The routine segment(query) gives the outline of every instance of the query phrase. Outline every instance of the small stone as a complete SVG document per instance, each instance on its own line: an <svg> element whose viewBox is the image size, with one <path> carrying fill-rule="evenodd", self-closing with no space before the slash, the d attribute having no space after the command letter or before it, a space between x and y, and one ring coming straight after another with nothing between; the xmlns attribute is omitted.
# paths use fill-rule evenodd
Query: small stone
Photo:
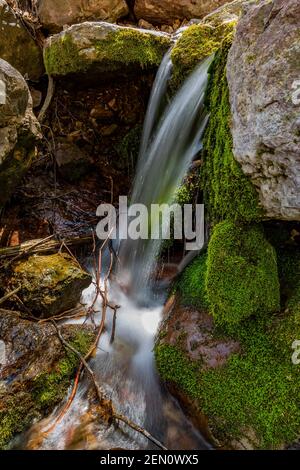
<svg viewBox="0 0 300 470"><path fill-rule="evenodd" d="M144 19L140 19L138 23L138 27L144 29L154 30L155 29L153 25L145 20Z"/></svg>

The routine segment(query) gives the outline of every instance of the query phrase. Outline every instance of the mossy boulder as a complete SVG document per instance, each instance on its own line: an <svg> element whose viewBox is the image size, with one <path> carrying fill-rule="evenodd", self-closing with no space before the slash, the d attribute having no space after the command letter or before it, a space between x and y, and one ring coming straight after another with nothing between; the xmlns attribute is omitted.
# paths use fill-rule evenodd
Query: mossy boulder
<svg viewBox="0 0 300 470"><path fill-rule="evenodd" d="M206 96L206 103L207 109L210 114L210 119L203 140L203 165L201 173L202 186L204 190L205 202L212 221L218 221L227 218L238 221L249 222L261 220L263 213L258 201L258 195L255 188L242 170L239 164L235 159L233 153L233 146L231 130L231 113L229 101L229 94L226 73L227 56L231 46L232 36L229 35L226 39L217 53L209 71L209 81Z"/></svg>
<svg viewBox="0 0 300 470"><path fill-rule="evenodd" d="M24 76L32 80L38 80L44 72L42 53L42 49L38 45L20 20L9 6L5 0L0 0L0 57L8 62L20 72Z"/></svg>
<svg viewBox="0 0 300 470"><path fill-rule="evenodd" d="M69 255L59 253L57 254L43 256L39 255L30 256L27 260L14 264L12 277L9 282L12 288L20 287L21 289L18 294L26 308L34 315L41 317L49 317L72 308L76 306L80 299L82 290L89 286L91 281L91 277L87 272L83 271L80 267Z"/></svg>
<svg viewBox="0 0 300 470"><path fill-rule="evenodd" d="M281 449L289 446L298 440L300 435L300 382L299 365L294 365L291 360L293 350L291 341L299 337L299 324L290 338L291 327L296 325L294 316L287 312L279 316L261 320L249 319L245 321L229 334L215 326L211 316L203 311L196 311L193 307L172 307L165 314L155 347L155 355L158 371L169 387L189 412L194 422L214 446L240 450L251 449Z"/></svg>
<svg viewBox="0 0 300 470"><path fill-rule="evenodd" d="M220 47L224 39L231 35L235 28L244 2L240 1L232 3L236 4L230 8L230 4L222 7L206 17L200 23L193 24L179 32L179 37L175 45L172 50L171 57L173 64L173 71L171 85L176 90L185 79L195 68L200 62L217 51Z"/></svg>
<svg viewBox="0 0 300 470"><path fill-rule="evenodd" d="M30 93L26 83L21 74L6 61L0 59L0 167L0 208L5 204L19 183L22 177L31 164L35 156L36 152L35 144L36 140L40 138L40 128L38 122L33 113L32 108L32 101Z"/></svg>
<svg viewBox="0 0 300 470"><path fill-rule="evenodd" d="M61 33L53 36L47 40L44 50L44 58L47 74L55 76L64 76L74 73L92 73L97 75L98 79L103 79L112 74L123 74L131 70L150 69L159 66L163 56L172 43L169 34L120 26L102 22L86 22L72 26Z"/></svg>
<svg viewBox="0 0 300 470"><path fill-rule="evenodd" d="M279 284L276 254L275 250L265 238L262 228L258 225L240 226L230 221L224 221L215 226L208 247L206 282L207 297L211 312L218 324L234 326L252 315L259 315L270 314L280 310L280 288Z"/></svg>
<svg viewBox="0 0 300 470"><path fill-rule="evenodd" d="M76 355L63 347L54 326L50 324L39 324L20 319L16 313L0 309L0 340L5 345L1 372L0 393L0 449L5 449L15 435L27 429L35 420L40 419L50 413L64 398L79 365L80 360ZM96 335L89 326L65 325L61 328L61 333L65 340L84 356L92 346Z"/></svg>

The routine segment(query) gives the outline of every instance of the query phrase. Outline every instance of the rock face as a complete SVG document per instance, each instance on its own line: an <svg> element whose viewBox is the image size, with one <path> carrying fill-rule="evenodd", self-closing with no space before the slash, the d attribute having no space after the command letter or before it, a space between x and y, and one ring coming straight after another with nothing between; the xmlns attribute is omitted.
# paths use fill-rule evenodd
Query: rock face
<svg viewBox="0 0 300 470"><path fill-rule="evenodd" d="M65 138L62 137L57 139L56 140L55 157L59 170L60 174L66 179L70 181L75 181L87 173L90 168L91 159L87 153L75 144L69 141Z"/></svg>
<svg viewBox="0 0 300 470"><path fill-rule="evenodd" d="M0 0L0 57L8 62L19 71L22 75L26 75L30 80L38 80L44 72L44 70L41 50L12 10L8 5L5 0Z"/></svg>
<svg viewBox="0 0 300 470"><path fill-rule="evenodd" d="M64 25L70 25L84 21L91 20L104 20L110 22L114 22L121 17L126 16L129 12L127 4L125 0L85 0L84 2L81 0L67 0L63 1L59 0L37 0L37 12L40 20L43 26L52 33L61 31Z"/></svg>
<svg viewBox="0 0 300 470"><path fill-rule="evenodd" d="M72 308L76 306L80 299L82 291L91 283L91 276L80 268L73 260L70 256L63 254L55 254L46 256L31 256L27 260L19 262L13 269L13 276L10 283L13 288L22 287L18 294L26 308L38 317L49 317Z"/></svg>
<svg viewBox="0 0 300 470"><path fill-rule="evenodd" d="M300 178L300 113L299 86L300 69L299 62L300 52L299 39L300 17L300 4L298 0L266 0L255 4L250 4L238 25L236 37L230 52L227 67L227 74L229 85L232 116L233 151L245 174L249 176L258 190L261 204L268 218L287 220L300 220L300 194L299 190Z"/></svg>
<svg viewBox="0 0 300 470"><path fill-rule="evenodd" d="M176 2L172 0L136 0L134 10L135 14L138 19L142 18L153 23L173 23L174 20L181 19L201 18L228 1L224 0L177 0Z"/></svg>
<svg viewBox="0 0 300 470"><path fill-rule="evenodd" d="M170 35L154 31L148 31L127 27L123 27L103 22L86 22L81 24L74 25L59 34L53 36L47 40L44 51L45 64L48 74L56 76L63 76L73 73L82 73L97 74L97 78L107 78L110 73L121 74L131 69L157 67L171 43Z"/></svg>
<svg viewBox="0 0 300 470"><path fill-rule="evenodd" d="M23 175L30 165L35 153L35 141L40 136L39 131L39 125L32 111L32 99L26 83L21 74L5 61L0 58L0 167L0 208L7 201L13 191Z"/></svg>
<svg viewBox="0 0 300 470"><path fill-rule="evenodd" d="M5 448L16 432L21 432L29 426L34 419L39 419L50 412L65 396L79 362L77 356L66 352L59 339L53 324L39 324L20 319L15 312L0 309L0 449ZM84 355L91 346L94 339L94 333L89 327L70 325L64 325L61 329L62 336Z"/></svg>

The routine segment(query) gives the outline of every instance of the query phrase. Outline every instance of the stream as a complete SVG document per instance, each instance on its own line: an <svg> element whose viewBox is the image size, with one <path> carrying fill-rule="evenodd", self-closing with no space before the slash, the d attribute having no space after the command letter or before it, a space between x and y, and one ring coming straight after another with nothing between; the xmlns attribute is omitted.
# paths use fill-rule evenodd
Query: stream
<svg viewBox="0 0 300 470"><path fill-rule="evenodd" d="M115 341L111 344L112 312L107 313L106 328L100 339L96 355L89 361L98 382L104 388L117 410L148 431L170 449L194 450L211 448L185 415L179 405L160 380L156 371L153 353L154 342L162 316L163 308L168 292L158 289L152 279L161 245L161 240L128 240L121 241L119 249L120 264L116 272L119 283L109 282L108 298L120 307L117 312ZM205 60L187 80L175 96L170 101L166 96L168 81L171 75L171 60L167 53L157 74L147 112L136 175L132 190L131 202L139 202L149 208L154 203L171 204L180 185L194 157L201 148L201 140L208 118L204 109L204 98L207 81L207 71L212 58ZM35 425L26 433L18 438L18 449L158 449L143 436L122 424L117 427L104 425L97 417L97 406L90 393L93 386L87 378L80 383L75 399L61 421L43 438L43 432L48 429L55 420L63 404L56 408L51 415ZM82 303L89 307L95 297L95 287L92 283L82 294ZM101 302L99 298L95 307L97 313L93 319L98 326L101 319ZM129 285L128 290L120 289L122 284ZM108 263L107 252L102 266Z"/></svg>

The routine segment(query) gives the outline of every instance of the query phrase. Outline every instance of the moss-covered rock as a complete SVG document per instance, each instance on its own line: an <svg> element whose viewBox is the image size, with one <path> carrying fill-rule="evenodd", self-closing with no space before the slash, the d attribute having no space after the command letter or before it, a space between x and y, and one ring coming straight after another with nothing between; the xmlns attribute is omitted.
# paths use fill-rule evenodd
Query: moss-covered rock
<svg viewBox="0 0 300 470"><path fill-rule="evenodd" d="M4 342L6 351L4 367L1 374L0 395L0 449L6 448L13 437L30 426L35 419L40 419L51 412L55 405L59 404L66 394L80 361L76 355L63 347L53 325L49 324L39 324L20 319L15 312L0 310L0 339ZM78 351L84 356L92 345L96 335L91 328L75 325L66 325L60 328L62 336Z"/></svg>
<svg viewBox="0 0 300 470"><path fill-rule="evenodd" d="M277 341L278 327L278 320L258 321L251 319L242 323L228 339L219 329L209 329L209 340L215 351L218 351L219 357L227 353L226 361L211 361L211 350L205 342L209 320L195 322L195 313L193 319L193 329L184 327L184 332L179 328L182 337L185 331L184 340L171 341L168 333L160 335L155 348L155 355L159 373L175 393L182 400L184 405L188 403L191 414L196 422L207 422L208 428L199 428L210 436L215 445L235 449L280 449L296 441L300 435L300 411L299 407L300 391L300 383L299 366L293 365L291 361L292 350L289 340L284 344ZM163 325L163 332L179 320L178 315L173 322L167 317ZM280 320L281 329L285 329L289 321L289 316ZM236 343L240 345L239 350L229 349L227 345ZM194 350L191 354L191 340L199 339ZM195 336L195 328L199 328L198 337Z"/></svg>
<svg viewBox="0 0 300 470"><path fill-rule="evenodd" d="M20 72L24 76L32 80L38 80L44 72L42 55L42 51L24 25L9 6L5 0L0 0L0 57L8 62Z"/></svg>
<svg viewBox="0 0 300 470"><path fill-rule="evenodd" d="M225 221L218 224L214 229L208 248L208 253L206 283L207 296L211 311L217 323L225 325L236 325L249 316L267 314L279 311L280 307L280 294L276 254L274 249L265 238L262 228L256 225L248 226L239 226L230 221Z"/></svg>
<svg viewBox="0 0 300 470"><path fill-rule="evenodd" d="M90 284L91 280L91 276L86 272L82 270L79 266L69 255L59 253L45 256L35 255L30 257L26 260L18 263L13 267L13 274L10 283L13 288L21 287L21 289L18 294L23 303L32 314L42 317L49 317L61 312L65 311L76 306L80 299L82 290Z"/></svg>
<svg viewBox="0 0 300 470"><path fill-rule="evenodd" d="M131 69L141 68L145 69L159 66L164 54L170 46L171 40L169 34L152 31L148 31L114 25L103 22L88 22L72 26L61 33L53 36L47 40L44 51L44 60L47 73L54 76L63 76L73 73L82 73L89 72L97 73L98 78L104 78L112 72L122 74Z"/></svg>
<svg viewBox="0 0 300 470"><path fill-rule="evenodd" d="M221 220L227 218L249 222L259 220L262 216L262 211L258 203L258 196L254 187L251 182L244 174L239 164L235 161L232 150L231 116L228 87L226 75L226 65L228 52L231 45L231 40L229 36L216 55L209 71L210 76L206 99L207 107L210 114L210 120L204 136L203 147L203 158L204 162L201 174L202 184L205 194L205 200L211 220Z"/></svg>
<svg viewBox="0 0 300 470"><path fill-rule="evenodd" d="M219 49L222 42L233 30L236 25L236 18L231 21L223 23L222 20L219 24L214 26L209 23L202 23L189 26L181 35L172 50L171 57L173 65L173 71L171 83L172 87L176 89L180 86L185 79L195 68L202 60L214 53Z"/></svg>

